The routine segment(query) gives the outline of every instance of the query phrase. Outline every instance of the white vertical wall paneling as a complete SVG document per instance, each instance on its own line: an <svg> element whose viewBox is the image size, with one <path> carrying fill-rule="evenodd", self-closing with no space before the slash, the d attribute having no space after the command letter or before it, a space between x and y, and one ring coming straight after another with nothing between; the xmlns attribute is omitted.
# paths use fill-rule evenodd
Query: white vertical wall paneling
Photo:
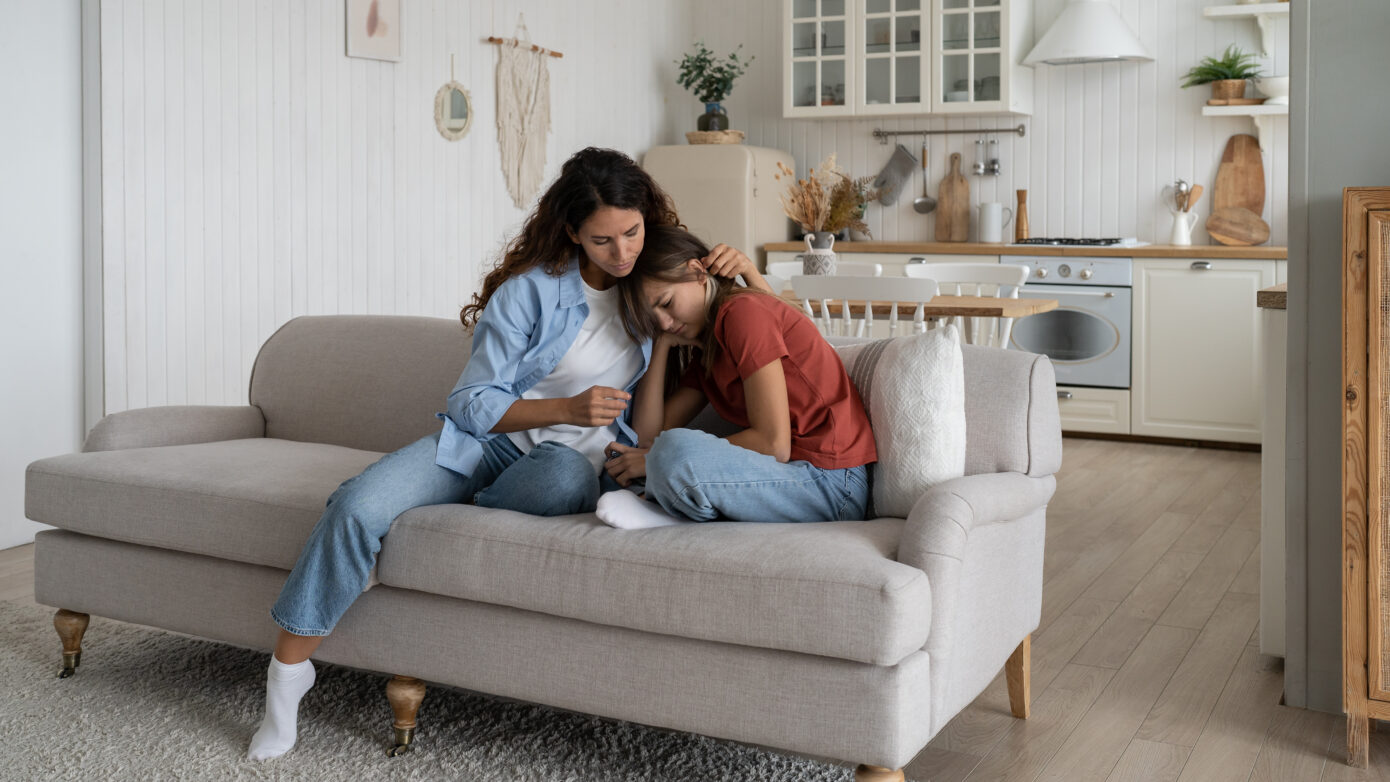
<svg viewBox="0 0 1390 782"><path fill-rule="evenodd" d="M714 12L694 15L693 34L722 55L740 44L757 58L749 75L738 81L727 105L733 126L748 133L748 143L785 149L797 159L799 176L833 150L854 175L875 175L893 151L892 144L881 146L869 135L876 126L891 130L1008 127L1022 122L1028 126L1028 138L998 136L1004 173L999 178L969 176L974 204L993 199L1013 206L1016 189L1028 189L1032 235L1083 235L1132 236L1159 244L1167 241L1172 221L1159 196L1161 187L1179 177L1211 188L1226 140L1235 133L1254 133L1253 123L1243 118L1205 118L1199 113L1209 93L1207 88L1180 89L1180 78L1202 55L1216 55L1230 42L1259 54L1259 32L1253 20L1208 20L1201 15L1208 0L1110 0L1155 56L1155 63L1040 66L1034 69L1035 111L1031 118L1012 115L949 118L929 115L871 120L788 120L781 118L781 2L717 3ZM1271 224L1271 244L1287 243L1287 128L1278 122L1264 149L1268 194L1264 218ZM911 211L911 198L903 198L891 207L870 209L867 219L876 239L923 242L934 237L934 214L922 218ZM967 172L974 155L973 135L928 138L930 189L934 194L951 152L960 152ZM1035 39L1052 24L1066 0L1035 0ZM1268 73L1287 74L1289 53L1282 47L1260 62ZM1198 204L1199 224L1192 241L1200 244L1210 241L1200 227L1210 211L1210 193ZM691 110L671 112L678 117L699 111L692 96L682 95ZM917 154L921 142L910 138L899 139Z"/></svg>
<svg viewBox="0 0 1390 782"><path fill-rule="evenodd" d="M607 145L637 156L654 144L680 143L698 111L674 82L674 61L690 42L696 13L691 2L548 3L537 0L414 0L404 4L402 61L395 63L345 57L343 0L105 0L101 6L103 346L105 412L162 403L244 404L250 368L260 344L286 320L302 314L370 312L455 316L526 215L507 196L497 148L495 69L497 50L481 40L490 34L510 36L522 11L532 38L567 55L550 61L552 129L547 139L547 181L571 153L584 145ZM438 136L433 123L433 94L450 77L449 54L456 55L455 76L472 94L475 115L469 136L452 144ZM725 15L743 12L737 3L728 1Z"/></svg>

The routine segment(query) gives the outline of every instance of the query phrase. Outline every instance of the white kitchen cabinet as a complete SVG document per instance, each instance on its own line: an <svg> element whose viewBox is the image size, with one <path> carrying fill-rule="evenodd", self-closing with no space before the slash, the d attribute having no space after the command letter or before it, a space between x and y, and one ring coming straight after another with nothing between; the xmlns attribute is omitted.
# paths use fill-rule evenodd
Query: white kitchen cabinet
<svg viewBox="0 0 1390 782"><path fill-rule="evenodd" d="M1275 261L1237 260L1135 259L1133 269L1132 433L1136 435L1249 443L1261 442L1261 323L1255 292L1276 283Z"/></svg>
<svg viewBox="0 0 1390 782"><path fill-rule="evenodd" d="M1127 435L1131 433L1131 396L1129 390L1072 386L1058 386L1058 408L1063 432L1077 432Z"/></svg>
<svg viewBox="0 0 1390 782"><path fill-rule="evenodd" d="M1032 44L1031 3L1024 0L783 0L783 116L816 118L937 113L1032 113L1032 68L1018 63Z"/></svg>

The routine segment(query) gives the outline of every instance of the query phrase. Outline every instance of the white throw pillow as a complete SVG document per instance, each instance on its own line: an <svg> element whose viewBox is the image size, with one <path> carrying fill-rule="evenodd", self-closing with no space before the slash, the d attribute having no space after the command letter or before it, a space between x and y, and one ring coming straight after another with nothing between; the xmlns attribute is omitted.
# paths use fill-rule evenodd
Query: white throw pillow
<svg viewBox="0 0 1390 782"><path fill-rule="evenodd" d="M931 486L965 474L966 432L963 361L958 331L953 325L916 335L834 346L865 403L879 456L872 475L874 513L878 516L906 517L914 503Z"/></svg>

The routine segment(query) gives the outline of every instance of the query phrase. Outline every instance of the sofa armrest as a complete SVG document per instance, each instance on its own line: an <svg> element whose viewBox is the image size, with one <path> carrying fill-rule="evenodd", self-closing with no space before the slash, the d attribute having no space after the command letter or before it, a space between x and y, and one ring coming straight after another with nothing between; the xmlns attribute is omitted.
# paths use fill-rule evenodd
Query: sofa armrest
<svg viewBox="0 0 1390 782"><path fill-rule="evenodd" d="M87 436L82 450L86 452L190 444L228 440L265 437L265 421L260 407L249 406L165 406L128 410L108 415L101 419Z"/></svg>
<svg viewBox="0 0 1390 782"><path fill-rule="evenodd" d="M961 558L972 529L982 525L1009 521L1021 518L1046 506L1055 491L1056 481L1054 476L1031 477L1020 473L994 473L967 476L946 481L931 488L915 503L907 519L899 545L898 560L924 570L931 556L942 556L957 560Z"/></svg>
<svg viewBox="0 0 1390 782"><path fill-rule="evenodd" d="M913 507L904 526L897 559L924 571L931 583L932 625L924 649L932 659L931 711L934 733L983 691L1021 641L1038 627L1041 611L1046 507L1056 488L1055 476L1032 477L1015 471L974 475L947 481L928 490Z"/></svg>

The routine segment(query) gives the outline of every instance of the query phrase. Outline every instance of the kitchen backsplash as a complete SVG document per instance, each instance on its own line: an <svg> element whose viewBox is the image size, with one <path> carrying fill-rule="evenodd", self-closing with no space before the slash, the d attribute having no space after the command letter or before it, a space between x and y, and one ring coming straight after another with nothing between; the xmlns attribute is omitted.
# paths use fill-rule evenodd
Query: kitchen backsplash
<svg viewBox="0 0 1390 782"><path fill-rule="evenodd" d="M788 120L781 118L781 45L782 3L776 0L707 0L695 18L695 35L719 53L740 45L757 59L725 102L733 128L747 132L747 143L786 149L796 158L800 175L833 151L842 167L857 175L876 174L895 148L873 139L872 130L961 129L1026 126L1028 135L997 134L1003 173L997 177L968 175L975 156L975 134L929 137L928 190L934 197L952 151L961 153L974 204L997 201L1013 207L1016 189L1026 189L1033 236L1126 236L1157 243L1167 242L1172 219L1160 201L1160 188L1179 177L1206 186L1193 243L1211 243L1201 226L1210 210L1210 194L1225 141L1234 134L1256 132L1249 118L1203 118L1200 110L1210 92L1205 88L1180 89L1180 76L1203 55L1218 54L1232 41L1248 51L1260 52L1259 30L1253 20L1212 20L1201 15L1209 0L1110 0L1156 59L1151 63L1035 67L1034 114L955 118L914 117L864 120ZM1264 158L1267 194L1264 218L1271 226L1270 245L1287 244L1288 122L1279 118L1265 138ZM906 196L890 207L871 207L866 217L876 240L925 241L934 237L934 215L917 215ZM1035 1L1036 39L1057 17L1065 0ZM1288 74L1287 42L1259 61L1268 75ZM907 196L921 195L922 181L918 174L908 186ZM702 107L691 99L687 106L691 128ZM897 139L919 153L920 136Z"/></svg>

